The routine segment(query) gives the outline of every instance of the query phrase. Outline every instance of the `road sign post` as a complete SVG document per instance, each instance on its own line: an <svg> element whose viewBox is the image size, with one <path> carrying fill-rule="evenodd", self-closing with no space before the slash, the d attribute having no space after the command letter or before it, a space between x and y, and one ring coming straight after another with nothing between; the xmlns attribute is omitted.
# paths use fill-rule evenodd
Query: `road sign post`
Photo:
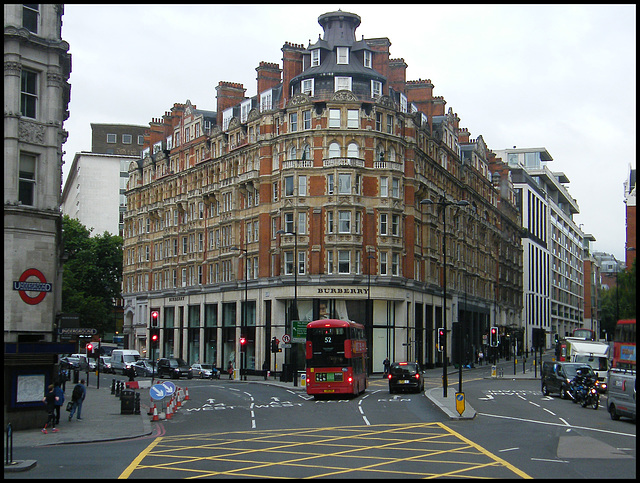
<svg viewBox="0 0 640 483"><path fill-rule="evenodd" d="M456 404L456 409L461 417L465 410L465 394L462 392L458 392L455 394Z"/></svg>

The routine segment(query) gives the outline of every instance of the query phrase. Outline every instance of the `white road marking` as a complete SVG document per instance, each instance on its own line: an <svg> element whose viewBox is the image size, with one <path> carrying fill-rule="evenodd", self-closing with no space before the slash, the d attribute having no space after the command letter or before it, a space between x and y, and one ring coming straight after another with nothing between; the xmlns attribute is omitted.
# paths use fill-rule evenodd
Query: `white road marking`
<svg viewBox="0 0 640 483"><path fill-rule="evenodd" d="M548 409L544 408L541 408L545 411L554 416L555 416L557 415Z"/></svg>
<svg viewBox="0 0 640 483"><path fill-rule="evenodd" d="M569 463L569 461L561 460L544 459L536 458L531 458L532 461L540 461L558 463Z"/></svg>
<svg viewBox="0 0 640 483"><path fill-rule="evenodd" d="M514 448L510 448L499 450L499 452L504 452L516 450L519 450L519 447L512 447Z"/></svg>

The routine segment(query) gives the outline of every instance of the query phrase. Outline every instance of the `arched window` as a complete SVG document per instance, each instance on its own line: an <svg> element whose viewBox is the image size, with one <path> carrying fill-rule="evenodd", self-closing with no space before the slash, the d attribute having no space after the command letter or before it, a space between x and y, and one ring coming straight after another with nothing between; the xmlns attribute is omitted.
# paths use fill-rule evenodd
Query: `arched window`
<svg viewBox="0 0 640 483"><path fill-rule="evenodd" d="M357 144L353 142L349 144L347 148L347 157L352 158L358 158L359 156L359 148Z"/></svg>
<svg viewBox="0 0 640 483"><path fill-rule="evenodd" d="M385 152L384 148L380 143L377 147L376 152L376 160L379 161L384 161L385 159Z"/></svg>
<svg viewBox="0 0 640 483"><path fill-rule="evenodd" d="M340 147L338 143L334 142L332 142L329 146L328 156L329 158L333 158L340 157Z"/></svg>
<svg viewBox="0 0 640 483"><path fill-rule="evenodd" d="M295 146L292 146L289 151L289 160L293 160L297 159L297 150Z"/></svg>
<svg viewBox="0 0 640 483"><path fill-rule="evenodd" d="M388 153L388 160L392 162L395 162L396 157L396 153L394 148L392 147L390 147Z"/></svg>
<svg viewBox="0 0 640 483"><path fill-rule="evenodd" d="M303 148L302 157L301 159L303 160L307 160L311 159L310 152L310 148L309 144L305 144Z"/></svg>

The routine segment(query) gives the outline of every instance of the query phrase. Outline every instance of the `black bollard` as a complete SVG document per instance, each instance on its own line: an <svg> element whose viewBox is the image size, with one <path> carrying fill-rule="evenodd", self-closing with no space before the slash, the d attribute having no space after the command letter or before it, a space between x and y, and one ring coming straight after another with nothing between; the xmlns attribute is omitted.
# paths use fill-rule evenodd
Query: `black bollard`
<svg viewBox="0 0 640 483"><path fill-rule="evenodd" d="M116 382L115 378L112 379L111 390L111 394L114 395L115 393L115 388Z"/></svg>
<svg viewBox="0 0 640 483"><path fill-rule="evenodd" d="M135 393L134 406L134 414L140 414L140 393L138 392Z"/></svg>

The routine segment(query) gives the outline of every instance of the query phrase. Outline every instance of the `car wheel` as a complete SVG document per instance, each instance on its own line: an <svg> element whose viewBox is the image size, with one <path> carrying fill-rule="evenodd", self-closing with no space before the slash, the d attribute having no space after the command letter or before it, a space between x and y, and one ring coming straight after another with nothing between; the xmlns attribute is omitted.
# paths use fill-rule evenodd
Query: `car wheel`
<svg viewBox="0 0 640 483"><path fill-rule="evenodd" d="M194 377L192 376L194 375L190 374L186 377L190 380Z"/></svg>
<svg viewBox="0 0 640 483"><path fill-rule="evenodd" d="M542 386L542 392L543 396L547 396L549 395L549 391L547 386L546 383L543 383Z"/></svg>
<svg viewBox="0 0 640 483"><path fill-rule="evenodd" d="M612 420L619 420L620 418L620 417L617 413L615 408L615 404L611 403L609 406L609 410L610 416Z"/></svg>

